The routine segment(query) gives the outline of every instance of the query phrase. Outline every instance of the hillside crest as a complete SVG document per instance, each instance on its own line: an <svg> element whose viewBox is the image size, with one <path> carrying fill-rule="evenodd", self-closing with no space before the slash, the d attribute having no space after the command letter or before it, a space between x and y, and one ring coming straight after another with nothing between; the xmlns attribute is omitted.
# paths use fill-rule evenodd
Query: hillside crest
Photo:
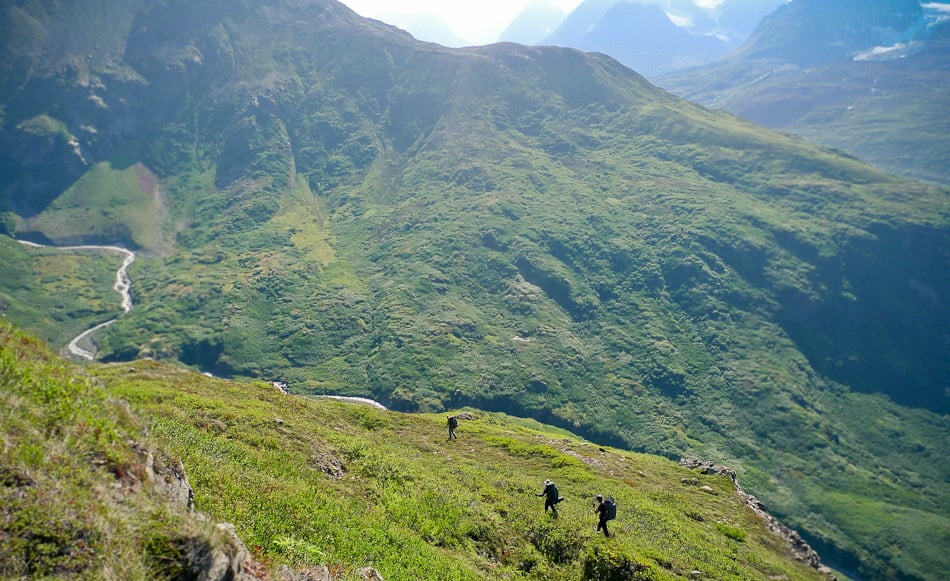
<svg viewBox="0 0 950 581"><path fill-rule="evenodd" d="M795 579L819 578L817 556L733 485L732 477L704 464L677 466L668 460L599 447L537 423L496 414L466 412L457 440L444 441L443 416L412 416L354 404L286 395L270 385L224 381L153 361L75 368L51 356L42 344L4 324L0 331L0 360L3 364L1 433L7 443L1 458L0 574L5 576L90 577L109 573L126 578L268 579L433 578L486 579L663 579L684 576L757 576L783 574ZM614 495L622 507L609 539L594 536L589 491ZM560 519L544 513L534 491L541 475L556 479L566 499L559 507ZM51 498L74 509L49 521L36 516L52 509Z"/></svg>

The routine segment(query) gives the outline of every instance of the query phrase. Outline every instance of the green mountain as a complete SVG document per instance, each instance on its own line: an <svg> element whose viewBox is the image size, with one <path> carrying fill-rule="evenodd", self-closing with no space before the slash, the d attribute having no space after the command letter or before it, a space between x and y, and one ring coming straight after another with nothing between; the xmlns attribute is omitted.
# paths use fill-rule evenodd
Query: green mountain
<svg viewBox="0 0 950 581"><path fill-rule="evenodd" d="M741 484L814 544L826 561L867 578L935 579L948 567L950 516L947 469L950 350L948 189L893 177L848 156L679 100L605 56L508 44L453 50L426 44L329 1L49 1L4 7L0 149L5 233L39 242L121 244L138 252L130 272L134 309L122 314L112 286L118 255L27 247L0 237L0 301L7 318L60 346L93 324L119 319L94 335L100 360L116 362L143 358L172 359L214 375L281 381L294 393L369 396L398 411L435 413L467 406L544 421L603 445L675 457L696 456L736 467Z"/></svg>
<svg viewBox="0 0 950 581"><path fill-rule="evenodd" d="M425 579L618 579L669 580L690 577L823 579L802 543L767 515L725 475L706 474L660 458L596 446L536 422L495 414L465 415L456 440L445 441L444 417L381 411L362 405L286 395L264 382L240 383L211 378L154 360L77 368L51 356L41 343L3 323L0 327L0 433L5 444L0 457L0 572L2 578L125 579L372 579L370 569L389 581ZM609 539L594 531L593 493L615 497L618 517L608 523ZM553 518L537 496L545 479L553 477L563 498Z"/></svg>
<svg viewBox="0 0 950 581"><path fill-rule="evenodd" d="M950 29L940 4L930 3L923 6L916 0L831 0L824 2L800 0L786 4L764 19L749 40L736 51L712 63L654 79L659 85L696 103L726 110L761 125L800 135L813 142L840 149L896 174L943 184L950 183L947 135L950 131L950 79L946 73L950 62Z"/></svg>

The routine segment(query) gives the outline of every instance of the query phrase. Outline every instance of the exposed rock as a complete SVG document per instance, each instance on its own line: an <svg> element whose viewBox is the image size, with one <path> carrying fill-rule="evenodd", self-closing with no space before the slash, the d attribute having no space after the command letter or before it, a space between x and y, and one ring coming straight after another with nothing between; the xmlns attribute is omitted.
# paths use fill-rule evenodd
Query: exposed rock
<svg viewBox="0 0 950 581"><path fill-rule="evenodd" d="M335 576L326 565L302 570L295 570L285 566L281 566L277 573L277 578L281 581L337 581L340 577ZM357 578L369 581L384 581L384 579L377 569L371 567L365 567L358 570L356 573Z"/></svg>
<svg viewBox="0 0 950 581"><path fill-rule="evenodd" d="M737 487L737 492L751 509L766 522L768 530L784 538L797 559L807 563L813 567L820 570L822 566L819 556L797 532L778 521L765 510L765 505L755 497Z"/></svg>
<svg viewBox="0 0 950 581"><path fill-rule="evenodd" d="M605 468L605 463L602 461L591 457L585 456L573 450L567 449L569 450L564 450L565 453L574 457L580 460L586 464L590 466L601 468Z"/></svg>
<svg viewBox="0 0 950 581"><path fill-rule="evenodd" d="M768 530L784 539L795 558L834 578L829 569L823 566L817 552L794 530L781 523L766 511L765 506L755 497L742 490L737 481L735 470L730 468L694 458L684 458L679 461L679 465L692 469L699 469L703 474L726 475L732 480L738 495L753 512L765 521ZM684 478L680 480L685 484L692 484L692 479ZM700 489L710 488L705 486Z"/></svg>
<svg viewBox="0 0 950 581"><path fill-rule="evenodd" d="M328 567L324 566L317 567L304 570L293 570L285 565L280 567L277 573L279 581L334 581L333 577L329 571Z"/></svg>
<svg viewBox="0 0 950 581"><path fill-rule="evenodd" d="M358 575L363 579L367 581L384 581L382 576L375 568L371 567L364 567L358 571Z"/></svg>
<svg viewBox="0 0 950 581"><path fill-rule="evenodd" d="M711 462L707 462L696 458L683 458L679 461L679 465L692 469L699 469L702 474L718 475L723 474L729 476L734 483L738 482L735 470L725 466L717 465Z"/></svg>
<svg viewBox="0 0 950 581"><path fill-rule="evenodd" d="M334 455L325 451L320 451L315 458L315 462L320 471L336 482L345 475L346 471L343 461Z"/></svg>
<svg viewBox="0 0 950 581"><path fill-rule="evenodd" d="M200 570L198 578L202 581L223 581L229 579L234 579L238 581L246 581L256 578L244 572L243 563L249 559L249 555L244 545L237 536L233 526L229 523L221 523L216 526L224 535L227 542L226 546L212 551L203 564L205 566Z"/></svg>
<svg viewBox="0 0 950 581"><path fill-rule="evenodd" d="M220 545L198 537L187 539L188 548L186 558L188 569L198 581L250 581L268 579L266 568L261 564L253 560L250 553L236 533L233 524L220 522L217 526L223 541ZM136 442L130 442L130 447L142 458L142 463L137 470L123 471L122 475L116 475L120 482L130 478L135 481L131 486L126 483L125 492L139 492L140 486L132 471L137 471L144 482L152 484L155 492L162 496L174 507L193 514L197 519L204 520L208 517L194 510L194 492L188 481L184 465L180 460L174 460L163 452L147 448Z"/></svg>
<svg viewBox="0 0 950 581"><path fill-rule="evenodd" d="M156 452L150 450L146 452L145 469L145 476L148 481L153 482L156 490L168 498L171 503L189 511L194 510L194 493L188 481L182 461L173 461L164 454L159 452L156 458Z"/></svg>

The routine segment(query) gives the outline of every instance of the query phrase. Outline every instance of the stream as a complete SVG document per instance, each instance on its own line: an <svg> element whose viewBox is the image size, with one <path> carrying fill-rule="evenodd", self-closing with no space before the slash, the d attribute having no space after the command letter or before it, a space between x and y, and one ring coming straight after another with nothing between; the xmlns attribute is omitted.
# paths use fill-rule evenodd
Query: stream
<svg viewBox="0 0 950 581"><path fill-rule="evenodd" d="M133 305L130 291L131 281L128 275L128 269L136 258L136 254L129 250L118 246L98 245L64 246L56 246L44 245L22 240L16 240L21 244L37 248L50 248L60 250L93 250L115 252L123 254L125 258L116 273L116 280L113 288L121 297L121 309L126 313L130 311ZM95 353L80 347L79 343L98 330L114 323L117 319L113 319L97 325L85 331L70 341L66 349L72 355L89 360L94 360Z"/></svg>

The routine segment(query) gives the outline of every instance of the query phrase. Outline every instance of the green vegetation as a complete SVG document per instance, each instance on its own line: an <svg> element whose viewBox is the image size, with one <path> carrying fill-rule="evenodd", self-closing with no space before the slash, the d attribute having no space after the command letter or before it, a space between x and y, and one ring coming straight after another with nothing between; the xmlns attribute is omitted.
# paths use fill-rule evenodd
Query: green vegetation
<svg viewBox="0 0 950 581"><path fill-rule="evenodd" d="M155 361L74 368L50 356L41 343L4 325L0 334L2 373L0 432L7 443L0 457L0 557L0 575L92 579L109 571L122 578L176 579L190 565L185 555L195 543L220 544L210 524L165 503L143 475L141 450L147 446L184 461L198 508L216 521L232 521L239 536L266 568L329 566L345 579L367 564L379 569L385 579L678 579L700 570L703 576L750 580L780 575L796 579L820 579L818 572L792 558L787 548L743 502L726 476L701 476L661 458L601 448L559 431L523 427L508 417L471 410L478 418L461 423L459 440L445 441L444 416L386 412L360 405L284 395L268 384L221 381ZM609 540L595 534L591 500L598 491L614 495L621 508ZM558 520L544 514L537 494L545 477L555 478L564 496ZM683 477L699 479L711 492L680 483Z"/></svg>
<svg viewBox="0 0 950 581"><path fill-rule="evenodd" d="M50 233L50 238L59 244L79 240L113 244L122 244L133 249L144 248L155 251L162 251L166 245L162 229L166 222L164 205L156 176L139 163L124 170L115 170L107 162L93 167L78 181L37 216L29 221L32 230Z"/></svg>
<svg viewBox="0 0 950 581"><path fill-rule="evenodd" d="M950 512L946 458L950 453L945 386L950 382L946 268L950 237L947 189L891 177L855 159L673 98L605 57L567 50L506 45L457 50L425 45L327 2L260 11L238 2L155 3L142 13L129 4L116 21L148 23L118 56L86 59L84 36L64 39L65 55L12 46L6 61L20 80L5 98L0 170L11 178L4 190L4 228L12 234L100 242L114 235L142 250L132 270L135 309L95 336L101 360L114 363L148 357L179 362L217 376L285 382L296 394L368 395L401 412L437 413L466 406L541 421L603 445L665 456L695 455L735 466L742 484L831 556L869 579L899 574L927 579L948 568L946 551L919 524L946 530ZM61 345L109 309L113 257L83 263L81 275L48 258L54 251L24 248L3 237L0 247L0 293L7 318ZM65 123L91 165L76 165L75 151L17 128L43 116ZM492 433L506 454L577 468L575 459ZM295 537L285 541L286 553L313 553ZM732 528L712 529L718 537L745 546ZM584 549L622 566L627 556Z"/></svg>
<svg viewBox="0 0 950 581"><path fill-rule="evenodd" d="M4 282L0 291L0 308L4 317L13 321L29 320L31 329L38 335L59 346L65 346L71 339L90 327L114 318L121 312L121 299L114 289L115 273L123 258L115 252L92 250L61 250L53 248L28 248L8 238L0 238L0 260L3 264Z"/></svg>
<svg viewBox="0 0 950 581"><path fill-rule="evenodd" d="M0 434L4 443L0 457L0 578L134 579L173 579L192 559L199 560L215 548L226 551L229 541L212 527L155 492L154 482L147 474L141 422L131 414L128 405L107 396L92 377L51 355L44 343L16 331L5 322L0 325Z"/></svg>
<svg viewBox="0 0 950 581"><path fill-rule="evenodd" d="M65 139L71 138L67 127L63 122L45 115L40 115L20 123L19 129L39 136L58 136Z"/></svg>

